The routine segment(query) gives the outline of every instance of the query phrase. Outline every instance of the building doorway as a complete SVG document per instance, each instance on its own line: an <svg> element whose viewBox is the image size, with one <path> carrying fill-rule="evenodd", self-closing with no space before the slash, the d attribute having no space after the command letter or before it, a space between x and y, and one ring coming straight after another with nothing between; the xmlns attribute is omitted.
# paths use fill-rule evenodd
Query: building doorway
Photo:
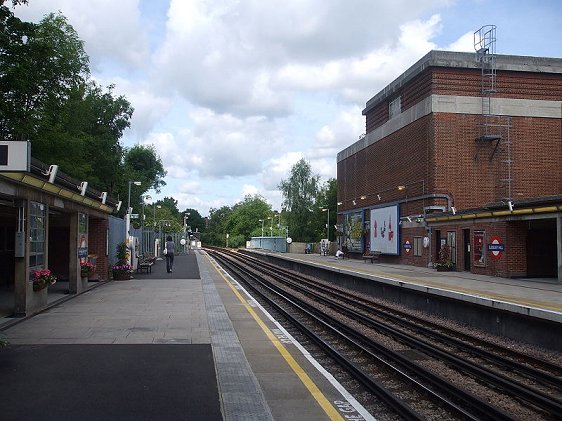
<svg viewBox="0 0 562 421"><path fill-rule="evenodd" d="M537 278L557 278L558 275L557 270L557 249L556 226L556 219L537 219L529 221L527 233L527 276Z"/></svg>
<svg viewBox="0 0 562 421"><path fill-rule="evenodd" d="M0 205L0 317L4 317L12 315L14 311L15 299L14 293L15 275L15 236L17 221L17 211L15 207L11 206L6 206Z"/></svg>
<svg viewBox="0 0 562 421"><path fill-rule="evenodd" d="M464 267L464 271L466 271L470 272L471 270L471 251L470 246L471 248L470 235L470 229L463 229L463 251Z"/></svg>

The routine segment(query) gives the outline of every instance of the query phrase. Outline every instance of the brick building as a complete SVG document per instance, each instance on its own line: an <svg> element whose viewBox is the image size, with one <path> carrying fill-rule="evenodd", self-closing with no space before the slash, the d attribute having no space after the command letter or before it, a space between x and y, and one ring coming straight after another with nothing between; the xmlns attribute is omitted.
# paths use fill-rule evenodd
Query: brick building
<svg viewBox="0 0 562 421"><path fill-rule="evenodd" d="M456 270L505 277L538 277L562 279L562 59L499 55L431 51L366 103L363 113L366 118L366 135L337 155L338 198L338 222L341 244L357 255L370 250L382 251L382 261L430 267L440 258L445 244Z"/></svg>

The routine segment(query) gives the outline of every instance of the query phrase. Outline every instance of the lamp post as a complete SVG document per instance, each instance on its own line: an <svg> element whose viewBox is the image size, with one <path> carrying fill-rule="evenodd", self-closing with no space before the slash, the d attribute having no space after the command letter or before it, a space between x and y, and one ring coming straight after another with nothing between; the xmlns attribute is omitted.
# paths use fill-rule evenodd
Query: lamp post
<svg viewBox="0 0 562 421"><path fill-rule="evenodd" d="M327 232L327 238L329 242L329 227L330 219L329 215L330 213L329 208L322 208L322 212L327 211L327 222L326 226Z"/></svg>
<svg viewBox="0 0 562 421"><path fill-rule="evenodd" d="M156 228L156 212L156 208L161 209L161 205L156 205L156 203L154 203L153 206L153 223L155 230Z"/></svg>
<svg viewBox="0 0 562 421"><path fill-rule="evenodd" d="M143 196L142 197L142 209L141 230L141 250L143 254L147 251L147 249L145 241L144 223L145 217L144 208L145 210L145 201L151 201L152 197L149 195L145 195Z"/></svg>
<svg viewBox="0 0 562 421"><path fill-rule="evenodd" d="M270 221L270 237L272 237L272 228L273 230L272 226L273 227L272 223L273 221L273 217L268 217L267 219L271 220Z"/></svg>
<svg viewBox="0 0 562 421"><path fill-rule="evenodd" d="M140 187L141 183L140 181L128 181L128 206L125 218L126 239L125 240L128 245L129 241L130 231L130 222L132 210L130 204L131 188L131 184L134 184Z"/></svg>
<svg viewBox="0 0 562 421"><path fill-rule="evenodd" d="M162 259L159 255L160 255L160 251L163 250L162 245L163 244L165 244L165 236L162 235L162 224L165 223L166 223L167 226L170 222L173 222L170 220L162 220L158 221L159 230L160 244L160 248L161 249L159 250L155 250L155 255L158 255L157 261L158 260L162 260Z"/></svg>
<svg viewBox="0 0 562 421"><path fill-rule="evenodd" d="M128 206L127 213L129 213L130 214L132 210L131 209L130 203L131 195L131 185L133 184L140 187L141 183L140 181L128 181Z"/></svg>
<svg viewBox="0 0 562 421"><path fill-rule="evenodd" d="M262 233L261 237L265 236L264 235L264 219L259 219L259 220L262 224L261 231L262 229Z"/></svg>

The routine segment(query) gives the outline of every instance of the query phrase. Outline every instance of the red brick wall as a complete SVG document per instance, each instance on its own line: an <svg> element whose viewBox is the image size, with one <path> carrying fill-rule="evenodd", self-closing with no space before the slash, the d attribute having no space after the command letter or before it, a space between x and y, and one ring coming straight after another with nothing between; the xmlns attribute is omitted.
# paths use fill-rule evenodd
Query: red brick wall
<svg viewBox="0 0 562 421"><path fill-rule="evenodd" d="M402 112L424 99L433 94L446 95L473 96L481 97L481 69L471 69L430 68L422 72L407 83L397 95L401 96ZM495 98L506 98L562 101L562 75L507 71L497 70ZM388 102L386 98L366 113L366 134L388 121Z"/></svg>
<svg viewBox="0 0 562 421"><path fill-rule="evenodd" d="M355 199L359 206L372 206L405 198L407 194L411 197L421 195L424 186L427 192L431 187L431 179L433 172L433 167L431 163L430 144L429 140L433 134L432 127L432 116L427 116L411 124L399 131L373 144L354 155L338 163L338 200L344 204L337 209L341 211L353 208L351 200ZM421 181L425 182L412 184L406 191L398 191L397 186ZM420 203L416 206L408 203L407 209L416 207L417 213L421 213ZM368 197L364 200L358 199L363 195ZM378 200L377 194L381 194L381 201Z"/></svg>
<svg viewBox="0 0 562 421"><path fill-rule="evenodd" d="M88 252L90 254L96 254L97 256L96 272L100 280L108 280L108 259L106 253L107 230L108 224L107 219L101 219L89 218Z"/></svg>
<svg viewBox="0 0 562 421"><path fill-rule="evenodd" d="M437 227L441 232L441 238L446 238L447 232L456 231L457 271L463 271L465 266L464 257L464 244L463 229L470 229L470 238L471 250L474 251L474 231L485 231L485 266L477 266L471 260L471 273L502 277L518 277L525 276L527 271L526 252L526 236L527 230L525 221L499 221L495 222L489 221L470 220L461 223ZM497 260L492 258L487 250L487 246L493 236L499 237L506 248ZM412 264L408 258L403 258L402 261L407 264ZM432 242L434 248L438 238L434 236ZM470 259L474 259L473 252ZM433 256L433 261L438 257Z"/></svg>
<svg viewBox="0 0 562 421"><path fill-rule="evenodd" d="M538 118L512 118L509 136L511 143L511 194L509 194L508 183L502 180L509 178L508 166L505 162L507 158L506 132L503 128L504 139L494 154L495 142L477 142L479 116L450 114L434 114L436 135L435 140L435 158L438 170L435 175L435 190L448 191L454 196L456 207L460 209L479 207L485 204L499 201L510 196L516 201L520 199L562 194L562 144L560 132L561 120Z"/></svg>

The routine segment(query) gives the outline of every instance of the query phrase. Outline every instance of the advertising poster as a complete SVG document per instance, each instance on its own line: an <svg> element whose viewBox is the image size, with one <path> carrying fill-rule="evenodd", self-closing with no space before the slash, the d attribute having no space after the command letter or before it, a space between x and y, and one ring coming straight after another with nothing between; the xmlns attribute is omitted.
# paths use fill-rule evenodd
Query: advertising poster
<svg viewBox="0 0 562 421"><path fill-rule="evenodd" d="M363 220L363 216L362 212L356 212L354 213L349 213L344 215L344 237L343 246L346 246L349 252L363 252L362 245L362 236Z"/></svg>
<svg viewBox="0 0 562 421"><path fill-rule="evenodd" d="M399 255L399 237L398 232L399 212L398 205L397 205L387 207L374 209L371 210L370 221L370 251L379 251L384 254L388 254Z"/></svg>

